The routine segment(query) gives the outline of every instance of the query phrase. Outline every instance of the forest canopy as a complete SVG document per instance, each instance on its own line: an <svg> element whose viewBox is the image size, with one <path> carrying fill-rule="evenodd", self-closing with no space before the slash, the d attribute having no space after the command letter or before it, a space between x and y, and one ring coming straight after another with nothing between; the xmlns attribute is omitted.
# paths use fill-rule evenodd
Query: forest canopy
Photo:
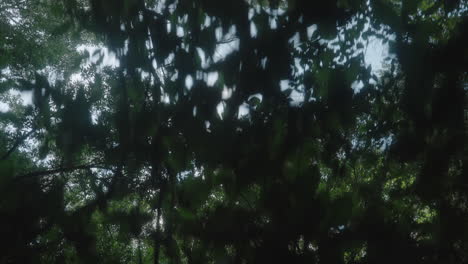
<svg viewBox="0 0 468 264"><path fill-rule="evenodd" d="M464 0L198 0L0 0L0 243L0 263L170 263L179 264L316 263L468 263L468 2ZM369 59L368 53L377 47L384 51L382 56Z"/></svg>

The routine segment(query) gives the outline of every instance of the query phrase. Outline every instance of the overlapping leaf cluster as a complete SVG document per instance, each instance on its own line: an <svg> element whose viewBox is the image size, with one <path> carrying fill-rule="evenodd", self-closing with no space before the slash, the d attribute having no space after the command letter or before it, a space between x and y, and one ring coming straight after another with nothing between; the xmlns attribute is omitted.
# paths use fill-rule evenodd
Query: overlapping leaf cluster
<svg viewBox="0 0 468 264"><path fill-rule="evenodd" d="M468 261L468 216L467 139L468 5L465 1L355 0L317 1L295 0L246 1L126 0L76 0L58 1L36 0L5 0L0 5L0 98L4 109L0 114L0 231L2 235L1 263L393 263L462 263ZM370 41L390 48L380 72L373 70L365 60ZM20 103L29 94L32 98L31 104Z"/></svg>

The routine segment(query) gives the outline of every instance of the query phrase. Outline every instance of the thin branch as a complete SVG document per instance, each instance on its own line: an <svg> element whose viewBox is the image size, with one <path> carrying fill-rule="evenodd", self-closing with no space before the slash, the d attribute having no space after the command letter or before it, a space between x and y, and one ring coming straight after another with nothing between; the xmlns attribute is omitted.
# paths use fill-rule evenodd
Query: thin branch
<svg viewBox="0 0 468 264"><path fill-rule="evenodd" d="M19 146L20 145L31 135L37 130L33 129L32 130L25 134L19 137L14 144L0 159L0 161L6 160Z"/></svg>
<svg viewBox="0 0 468 264"><path fill-rule="evenodd" d="M17 180L21 180L29 178L46 176L49 175L58 173L62 173L71 172L77 170L83 170L95 168L98 169L103 169L112 170L107 167L105 167L95 164L92 164L88 165L81 165L62 168L58 168L50 170L36 171L29 173L21 175L15 178Z"/></svg>
<svg viewBox="0 0 468 264"><path fill-rule="evenodd" d="M250 208L251 210L255 210L255 209L251 204L247 198L240 192L240 194L239 192L241 198L245 201Z"/></svg>
<svg viewBox="0 0 468 264"><path fill-rule="evenodd" d="M230 43L239 39L237 37L233 37L228 39L223 39L216 42L216 44L225 44Z"/></svg>

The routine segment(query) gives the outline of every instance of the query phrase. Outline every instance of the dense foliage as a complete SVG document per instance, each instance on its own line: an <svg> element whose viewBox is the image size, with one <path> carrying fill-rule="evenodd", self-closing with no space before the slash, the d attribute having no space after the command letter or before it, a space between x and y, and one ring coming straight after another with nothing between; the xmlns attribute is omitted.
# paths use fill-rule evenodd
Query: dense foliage
<svg viewBox="0 0 468 264"><path fill-rule="evenodd" d="M402 263L468 263L468 96L468 3L464 0L337 0L324 1L292 0L1 0L0 5L0 181L0 263ZM371 41L388 50L380 70L372 69L365 57Z"/></svg>

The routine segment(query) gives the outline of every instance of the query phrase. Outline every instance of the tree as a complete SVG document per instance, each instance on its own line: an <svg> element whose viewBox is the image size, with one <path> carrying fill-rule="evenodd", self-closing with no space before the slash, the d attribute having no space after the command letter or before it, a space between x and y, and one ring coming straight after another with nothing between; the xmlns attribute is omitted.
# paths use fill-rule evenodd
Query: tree
<svg viewBox="0 0 468 264"><path fill-rule="evenodd" d="M464 263L468 257L466 131L467 36L467 3L463 1L429 1L345 0L314 3L307 1L217 1L85 0L62 1L8 0L0 3L0 44L0 97L10 108L0 115L1 230L4 242L0 262L129 263ZM376 74L365 62L365 52L371 39L379 39L391 48L382 71ZM32 105L23 105L15 90L32 92ZM114 54L116 59L111 65L107 54Z"/></svg>

